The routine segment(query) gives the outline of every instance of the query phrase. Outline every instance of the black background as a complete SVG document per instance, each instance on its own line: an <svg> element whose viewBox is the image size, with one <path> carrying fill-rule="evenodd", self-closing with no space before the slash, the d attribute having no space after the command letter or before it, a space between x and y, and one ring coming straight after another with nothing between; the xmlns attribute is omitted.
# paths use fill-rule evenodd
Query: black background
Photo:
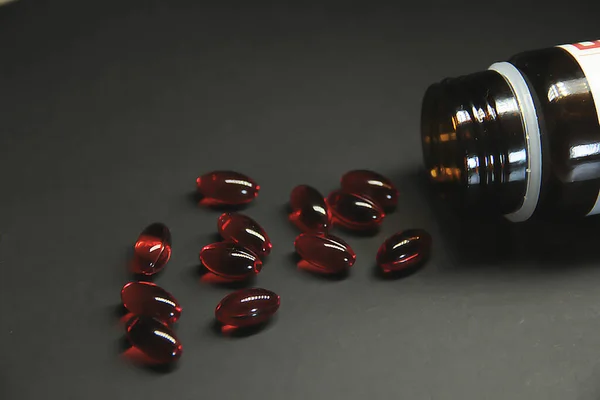
<svg viewBox="0 0 600 400"><path fill-rule="evenodd" d="M549 226L537 233L505 225L456 225L433 206L417 172L421 165L419 133L420 100L427 85L444 77L477 71L521 51L599 37L600 6L593 1L533 2L424 1L402 6L372 3L323 5L248 2L212 4L199 1L22 1L0 8L0 377L0 399L261 399L600 399L600 300L597 240L588 239L600 226L593 219L571 229ZM255 285L276 291L283 298L278 318L263 331L245 338L221 337L213 327L213 308L231 289L200 282L197 252L214 239L219 212L198 208L192 200L197 175L216 169L234 169L253 177L263 187L259 198L244 212L261 222L273 240L274 250ZM292 187L305 182L325 192L335 188L344 171L366 167L390 176L401 190L400 209L387 217L379 235L363 238L336 231L351 244L359 256L350 276L342 281L325 279L297 270L291 256L296 230L287 222L284 207ZM185 310L176 331L185 348L177 369L164 374L132 365L118 356L123 330L115 313L121 286L129 279L127 264L137 234L152 221L164 221L173 232L173 256L164 273L155 281L178 297ZM374 255L382 240L399 229L425 227L435 238L435 254L425 269L403 280L385 281L374 275Z"/></svg>

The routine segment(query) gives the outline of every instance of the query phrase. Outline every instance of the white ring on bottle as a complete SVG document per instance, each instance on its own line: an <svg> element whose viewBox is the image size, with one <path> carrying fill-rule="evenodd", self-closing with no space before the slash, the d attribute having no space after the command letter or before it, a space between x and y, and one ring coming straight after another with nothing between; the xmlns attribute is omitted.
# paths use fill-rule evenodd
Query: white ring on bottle
<svg viewBox="0 0 600 400"><path fill-rule="evenodd" d="M524 129L527 154L527 167L526 174L527 178L525 194L520 208L515 211L505 215L507 219L513 222L521 222L530 218L534 213L538 203L540 194L542 177L542 160L541 137L537 113L530 90L524 78L519 70L514 66L507 62L499 62L490 66L489 69L498 72L504 78L511 88L517 100L521 113Z"/></svg>

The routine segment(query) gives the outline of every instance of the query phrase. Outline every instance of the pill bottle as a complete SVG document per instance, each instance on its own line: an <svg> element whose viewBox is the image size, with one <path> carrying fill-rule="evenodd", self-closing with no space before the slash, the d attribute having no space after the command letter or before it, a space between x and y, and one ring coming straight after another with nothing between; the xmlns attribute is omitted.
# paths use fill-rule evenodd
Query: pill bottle
<svg viewBox="0 0 600 400"><path fill-rule="evenodd" d="M493 63L488 70L443 80L428 87L423 99L421 121L421 131L423 155L426 172L434 186L444 197L463 209L477 209L505 216L509 221L517 222L554 216L579 217L600 214L600 40L563 45L520 53L505 62Z"/></svg>

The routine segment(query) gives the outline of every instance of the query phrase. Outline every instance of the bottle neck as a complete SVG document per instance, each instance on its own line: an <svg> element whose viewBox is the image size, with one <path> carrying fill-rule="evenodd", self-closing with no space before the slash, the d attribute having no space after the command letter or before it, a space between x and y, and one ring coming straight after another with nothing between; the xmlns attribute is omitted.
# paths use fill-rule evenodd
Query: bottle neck
<svg viewBox="0 0 600 400"><path fill-rule="evenodd" d="M523 203L527 186L527 150L522 113L514 93L504 77L495 71L489 70L461 77L447 79L428 88L423 101L421 128L423 153L425 165L432 182L447 198L460 207L479 208L505 214L511 213L520 208Z"/></svg>

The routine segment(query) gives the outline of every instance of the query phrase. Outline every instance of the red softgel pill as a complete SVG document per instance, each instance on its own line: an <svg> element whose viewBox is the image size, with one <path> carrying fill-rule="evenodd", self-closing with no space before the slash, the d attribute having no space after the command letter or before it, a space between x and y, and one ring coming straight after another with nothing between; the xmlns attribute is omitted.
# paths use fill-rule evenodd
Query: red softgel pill
<svg viewBox="0 0 600 400"><path fill-rule="evenodd" d="M215 310L215 318L222 324L239 328L252 326L266 322L269 319L276 313L280 305L280 297L272 291L260 288L251 288L236 291L223 298L217 306Z"/></svg>
<svg viewBox="0 0 600 400"><path fill-rule="evenodd" d="M429 233L421 229L409 229L395 234L388 238L380 247L376 255L377 264L385 273L404 270L411 268L420 266L429 257L432 244L432 239Z"/></svg>
<svg viewBox="0 0 600 400"><path fill-rule="evenodd" d="M136 241L134 248L134 258L132 268L134 273L146 275L152 275L163 269L169 260L171 255L171 235L169 229L163 223L153 223L144 229Z"/></svg>
<svg viewBox="0 0 600 400"><path fill-rule="evenodd" d="M383 209L369 198L357 194L336 190L331 193L327 198L327 203L331 210L334 222L348 229L360 231L368 231L377 228L382 222L385 216Z"/></svg>
<svg viewBox="0 0 600 400"><path fill-rule="evenodd" d="M197 190L201 197L200 204L208 206L234 206L243 205L249 203L258 195L260 188L255 181L243 174L232 171L213 171L197 178L196 184Z"/></svg>
<svg viewBox="0 0 600 400"><path fill-rule="evenodd" d="M217 226L219 234L227 241L230 241L249 250L260 257L268 256L272 248L272 244L266 232L258 223L248 216L238 213L223 213L218 219Z"/></svg>
<svg viewBox="0 0 600 400"><path fill-rule="evenodd" d="M289 202L291 210L289 216L289 220L293 223L303 232L327 232L331 225L331 214L322 194L313 187L306 185L299 185L294 188L291 193Z"/></svg>
<svg viewBox="0 0 600 400"><path fill-rule="evenodd" d="M209 271L219 276L232 280L242 280L247 279L254 275L259 273L262 268L262 262L257 255L246 249L231 242L219 242L205 246L201 251L199 256L202 263Z"/></svg>
<svg viewBox="0 0 600 400"><path fill-rule="evenodd" d="M299 266L309 267L310 270L328 274L337 274L348 271L354 264L356 259L356 255L349 245L341 239L332 235L327 235L307 233L303 233L297 237L294 243L296 251L302 260L299 262Z"/></svg>
<svg viewBox="0 0 600 400"><path fill-rule="evenodd" d="M378 173L368 170L354 170L348 172L341 177L341 187L344 191L364 196L369 198L379 205L385 210L390 210L396 207L398 200L398 191L389 179Z"/></svg>
<svg viewBox="0 0 600 400"><path fill-rule="evenodd" d="M181 357L182 351L182 346L179 340L168 326L156 319L143 316L139 316L130 321L127 326L127 338L132 346L143 353L149 360L153 364L167 364L175 362Z"/></svg>
<svg viewBox="0 0 600 400"><path fill-rule="evenodd" d="M121 297L124 307L131 313L140 316L146 316L155 318L168 324L172 324L178 320L181 314L182 309L175 297L165 290L153 283L147 282L129 282L121 289Z"/></svg>

